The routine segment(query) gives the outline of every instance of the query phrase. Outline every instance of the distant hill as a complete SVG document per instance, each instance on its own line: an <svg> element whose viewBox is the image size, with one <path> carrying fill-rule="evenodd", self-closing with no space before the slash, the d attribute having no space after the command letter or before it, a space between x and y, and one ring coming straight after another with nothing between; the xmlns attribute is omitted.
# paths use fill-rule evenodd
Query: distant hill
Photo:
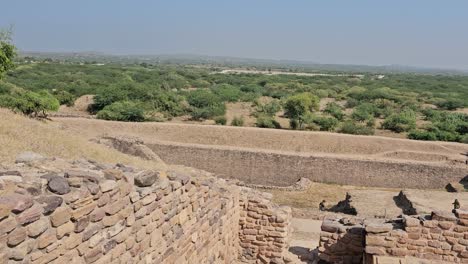
<svg viewBox="0 0 468 264"><path fill-rule="evenodd" d="M259 69L268 69L273 68L277 70L309 72L328 72L379 73L409 73L432 74L445 74L468 75L468 71L452 69L429 68L399 65L388 65L378 66L364 65L342 64L323 64L315 62L292 60L257 59L220 56L211 56L187 54L155 55L114 55L96 52L20 52L20 59L29 58L34 58L38 60L51 59L55 61L70 62L95 63L109 63L132 64L138 63L159 64L185 64L218 67L226 67L230 68L243 67L251 67Z"/></svg>

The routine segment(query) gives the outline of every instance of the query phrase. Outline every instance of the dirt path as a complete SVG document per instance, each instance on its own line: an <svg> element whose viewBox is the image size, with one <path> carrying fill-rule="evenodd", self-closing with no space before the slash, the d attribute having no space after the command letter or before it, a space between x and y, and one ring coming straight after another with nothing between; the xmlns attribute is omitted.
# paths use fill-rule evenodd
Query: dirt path
<svg viewBox="0 0 468 264"><path fill-rule="evenodd" d="M311 263L317 258L315 249L318 247L319 243L321 227L322 221L318 220L314 220L298 218L292 218L293 233L292 238L290 245L290 252L302 259L302 263Z"/></svg>

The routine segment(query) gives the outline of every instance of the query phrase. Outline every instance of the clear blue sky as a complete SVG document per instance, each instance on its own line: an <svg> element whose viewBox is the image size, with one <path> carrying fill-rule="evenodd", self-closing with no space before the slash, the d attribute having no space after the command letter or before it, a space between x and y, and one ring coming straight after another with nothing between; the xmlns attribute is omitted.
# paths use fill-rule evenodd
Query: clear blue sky
<svg viewBox="0 0 468 264"><path fill-rule="evenodd" d="M14 41L21 51L96 51L117 54L177 54L181 53L275 59L292 59L328 63L363 64L378 65L391 64L468 69L468 0L340 0L281 0L190 0L185 1L175 0L75 0L17 0L11 1L1 0L0 28L14 24Z"/></svg>

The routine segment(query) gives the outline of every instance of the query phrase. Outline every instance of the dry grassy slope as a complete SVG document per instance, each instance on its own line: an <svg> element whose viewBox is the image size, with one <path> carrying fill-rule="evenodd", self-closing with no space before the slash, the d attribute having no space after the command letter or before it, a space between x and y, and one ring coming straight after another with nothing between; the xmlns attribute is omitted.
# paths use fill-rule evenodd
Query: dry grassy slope
<svg viewBox="0 0 468 264"><path fill-rule="evenodd" d="M19 153L30 150L51 157L59 157L69 159L76 159L84 157L102 162L106 162L115 163L120 162L136 166L150 168L160 168L165 165L142 160L138 158L126 155L102 145L90 142L87 138L81 136L80 133L73 133L70 131L63 131L60 124L56 122L46 121L40 121L27 118L4 109L0 109L0 163L7 163L14 162L15 156Z"/></svg>
<svg viewBox="0 0 468 264"><path fill-rule="evenodd" d="M104 134L117 135L130 135L137 136L148 142L156 140L209 145L219 145L236 147L253 148L269 150L322 153L372 157L384 159L398 159L437 162L445 162L449 160L464 161L465 157L462 153L468 152L468 145L459 143L437 142L428 142L372 136L358 136L321 132L308 132L240 127L195 125L164 123L129 123L71 118L55 118L57 122L62 123L66 129L85 135L90 138L96 137Z"/></svg>

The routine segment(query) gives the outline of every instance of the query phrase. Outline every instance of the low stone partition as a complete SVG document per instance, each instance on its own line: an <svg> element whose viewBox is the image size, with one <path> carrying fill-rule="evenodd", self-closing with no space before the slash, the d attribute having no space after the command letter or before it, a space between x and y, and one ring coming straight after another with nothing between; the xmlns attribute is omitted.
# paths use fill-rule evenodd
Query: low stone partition
<svg viewBox="0 0 468 264"><path fill-rule="evenodd" d="M282 263L292 261L287 257L289 248L289 238L292 231L291 223L292 213L291 208L274 205L271 201L272 196L268 193L263 193L246 188L244 188L241 194L240 205L241 209L239 225L240 223L239 235L241 250L241 261L248 263L258 263L257 260L262 261L259 263Z"/></svg>
<svg viewBox="0 0 468 264"><path fill-rule="evenodd" d="M358 220L354 218L344 218L340 219L325 219L321 227L319 247L319 257L324 261L331 263L354 263L358 264L363 262L363 254L365 246L364 241L365 234L362 220Z"/></svg>
<svg viewBox="0 0 468 264"><path fill-rule="evenodd" d="M274 206L268 198L252 190L244 189L241 197L239 186L202 172L172 168L166 171L152 170L142 170L119 164L109 165L86 160L70 162L59 159L47 159L34 155L20 161L14 166L0 167L0 263L201 263L236 263L240 260L250 263L273 260L282 263L289 261L283 255L287 253L291 210Z"/></svg>
<svg viewBox="0 0 468 264"><path fill-rule="evenodd" d="M388 223L383 225L370 225L366 226L366 253L377 256L412 257L437 261L445 261L451 263L468 263L468 212L457 210L454 214L447 212L433 212L432 215L425 217L416 217L404 216L401 222Z"/></svg>
<svg viewBox="0 0 468 264"><path fill-rule="evenodd" d="M379 263L385 259L386 263L468 263L468 211L457 210L453 213L437 211L425 216L408 216L383 223L373 223L365 222L346 226L346 219L334 220L324 220L322 227L322 231L320 240L319 255L321 259L330 263L361 263L356 262L359 256L367 263ZM360 248L358 242L360 238L362 243Z"/></svg>
<svg viewBox="0 0 468 264"><path fill-rule="evenodd" d="M301 178L306 178L315 182L374 187L396 188L431 189L444 188L448 182L460 181L464 177L468 175L468 167L463 164L450 166L428 162L411 162L380 159L368 159L339 155L316 154L299 152L284 152L280 151L211 145L190 144L173 142L153 141L147 146L152 150L164 161L171 164L178 164L208 171L213 173L222 178L239 180L248 184L282 186L289 186L294 184Z"/></svg>

